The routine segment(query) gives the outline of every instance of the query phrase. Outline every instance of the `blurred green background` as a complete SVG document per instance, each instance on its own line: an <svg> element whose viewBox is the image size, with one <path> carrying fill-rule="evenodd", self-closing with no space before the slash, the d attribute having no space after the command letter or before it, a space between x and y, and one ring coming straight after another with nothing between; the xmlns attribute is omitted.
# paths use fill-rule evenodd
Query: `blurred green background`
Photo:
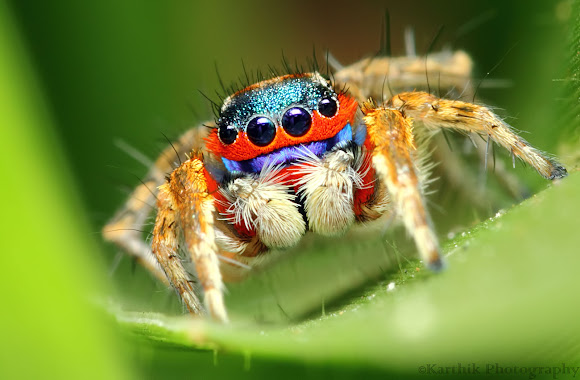
<svg viewBox="0 0 580 380"><path fill-rule="evenodd" d="M38 279L42 285L22 280L27 266L8 261L5 291L14 297L4 310L14 338L5 340L2 359L21 375L39 373L69 378L81 372L96 377L127 377L132 370L137 376L159 377L164 374L214 377L219 375L254 376L323 376L347 377L363 374L382 375L395 369L362 359L346 365L338 360L328 365L304 359L283 348L284 335L271 356L257 346L250 371L244 371L244 353L252 350L252 345L242 349L233 341L221 340L230 353L221 353L216 367L213 352L171 347L129 337L82 299L112 294L130 310L181 312L174 296L125 259L111 275L116 250L100 242L99 230L126 198L125 190L133 187L147 170L114 145L120 138L153 159L165 145L163 134L173 137L212 116L208 103L197 90L211 95L219 87L215 65L226 84L243 75L241 59L249 69L279 66L282 54L305 64L314 47L320 60L328 49L341 63L348 64L378 51L384 10L390 11L393 54L403 54L403 28L414 26L418 51L424 53L441 24L445 27L435 50L448 44L473 56L477 78L502 61L490 77L510 80L510 87L480 90L480 97L487 103L502 108L516 127L529 132L524 138L544 150L562 155L563 161L575 163L578 133L577 125L559 117L568 104L565 79L570 58L570 26L577 15L570 1L513 1L315 2L299 1L274 3L262 1L176 2L108 1L94 2L56 1L51 2L11 1L1 8L5 31L3 49L5 106L25 119L3 112L2 132L4 136L3 167L7 205L5 216L14 250L35 263L24 277ZM302 320L311 307L299 291L291 301L287 285L283 290L270 283L283 273L231 288L231 307L254 321L275 320L280 323L281 310L293 322ZM465 206L461 219L452 219L451 214L434 213L442 236L452 229L461 230L490 216ZM289 278L296 280L301 272L341 273L354 256L331 264L315 257L293 265ZM325 284L340 293L369 281L365 271L384 280L383 271L374 272L362 265L357 278ZM518 167L516 173L534 192L548 185L529 169ZM40 341L45 342L30 353L33 365L27 366L11 359L20 343L23 351ZM325 251L319 257L333 257L329 239L307 243L312 251ZM27 298L39 287L47 287L41 303ZM349 245L359 262L369 246ZM569 236L561 243L565 254L575 243ZM246 298L254 293L268 300L262 302ZM22 221L10 223L11 215L21 215ZM368 241L382 248L380 236ZM398 367L395 372L409 374L409 368ZM38 324L21 316L38 316ZM357 334L356 330L345 333L345 340ZM219 330L209 335L220 341ZM247 312L255 305L261 312ZM22 243L34 239L28 249ZM395 263L392 253L385 261ZM103 364L96 367L90 357ZM63 288L54 284L62 278Z"/></svg>

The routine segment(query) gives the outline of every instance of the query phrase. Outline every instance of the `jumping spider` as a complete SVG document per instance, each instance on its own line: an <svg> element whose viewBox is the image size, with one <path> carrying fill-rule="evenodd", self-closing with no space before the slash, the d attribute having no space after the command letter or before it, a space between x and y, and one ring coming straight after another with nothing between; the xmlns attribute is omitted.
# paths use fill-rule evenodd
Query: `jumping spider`
<svg viewBox="0 0 580 380"><path fill-rule="evenodd" d="M470 58L463 52L442 51L427 57L376 57L362 60L348 67L335 67L334 81L327 80L317 72L288 74L250 84L225 99L211 128L192 128L163 152L141 185L137 187L124 206L104 228L104 236L130 254L160 280L173 286L191 313L200 314L207 310L214 319L223 322L229 321L223 299L224 282L243 276L249 269L265 262L269 249L295 246L308 230L329 236L341 234L353 224L377 219L386 214L398 215L414 240L423 262L435 271L443 266L439 244L425 204L424 191L428 177L420 143L428 138L438 143L437 132L448 130L478 134L486 141L483 154L487 155L490 141L500 145L548 179L562 178L568 174L563 166L529 144L489 108L461 100L449 100L413 89L423 87L429 76L437 78L438 90L458 91L467 98L473 95ZM151 248L138 232L145 223L156 197L158 207ZM192 283L195 278L201 286L205 300L205 310Z"/></svg>

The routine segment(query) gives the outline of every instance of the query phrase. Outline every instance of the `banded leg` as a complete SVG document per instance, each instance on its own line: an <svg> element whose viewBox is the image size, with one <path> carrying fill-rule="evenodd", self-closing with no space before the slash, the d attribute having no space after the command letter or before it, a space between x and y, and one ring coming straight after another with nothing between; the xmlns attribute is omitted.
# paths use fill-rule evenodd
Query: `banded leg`
<svg viewBox="0 0 580 380"><path fill-rule="evenodd" d="M362 108L370 142L373 146L372 163L380 179L386 186L397 214L402 218L406 228L414 239L422 259L432 270L439 270L443 265L438 241L434 231L430 217L426 208L421 185L414 160L416 151L411 122L401 111L387 107L377 107L371 102L365 102Z"/></svg>
<svg viewBox="0 0 580 380"><path fill-rule="evenodd" d="M223 299L223 286L218 259L218 250L216 246L213 215L214 209L214 198L209 193L207 180L210 176L205 170L200 154L195 154L173 172L167 183L159 187L158 206L159 210L156 218L152 248L153 252L165 274L192 314L199 314L202 310L192 285L192 280L184 268L182 263L192 260L195 266L196 273L204 292L206 308L214 319L223 322L228 321ZM187 257L180 257L181 240L183 241Z"/></svg>
<svg viewBox="0 0 580 380"><path fill-rule="evenodd" d="M410 55L397 57L387 56L376 56L363 59L347 66L342 66L333 57L329 62L336 71L333 76L339 88L344 85L348 85L349 91L361 103L370 97L384 101L399 92L417 88L424 88L428 87L427 79L437 91L444 93L449 92L456 92L470 98L473 92L471 78L473 63L470 57L464 51L456 51L442 50L442 51L423 56ZM414 51L413 47L407 46L410 50ZM414 39L411 35L410 42ZM410 45L415 45L412 41ZM386 99L381 99L382 95Z"/></svg>
<svg viewBox="0 0 580 380"><path fill-rule="evenodd" d="M342 66L332 56L329 62L336 71L334 77L338 87L348 84L349 90L362 104L368 98L380 99L380 103L394 96L398 93L415 89L427 89L430 83L433 92L456 98L470 99L474 97L473 81L471 76L473 64L471 59L465 52L459 51L453 52L446 50L420 57L409 53L414 51L414 39L411 32L408 39L406 32L407 56L401 57L386 57L382 56L367 58L347 66ZM436 147L432 153L437 162L445 162L439 169L447 180L474 204L485 208L488 204L482 196L481 178L471 173L458 156L447 151L447 142L436 135L433 142ZM520 200L528 191L508 169L506 165L501 161L494 164L494 175L502 186L515 198ZM506 85L501 81L485 79L480 85L488 87L500 87ZM482 158L482 164L487 162L486 158L489 152L485 143L478 145L478 152Z"/></svg>
<svg viewBox="0 0 580 380"><path fill-rule="evenodd" d="M193 314L199 314L203 313L203 309L199 300L194 290L192 282L181 261L179 255L179 243L181 230L176 222L177 217L173 197L171 193L162 189L158 197L158 203L159 211L157 215L154 231L154 237L152 247L155 257L163 272L164 277L168 280L179 295L188 309Z"/></svg>
<svg viewBox="0 0 580 380"><path fill-rule="evenodd" d="M155 204L159 186L165 181L165 176L173 170L176 163L197 144L203 140L202 134L206 133L205 128L198 127L189 130L177 141L163 151L140 185L136 187L127 200L122 209L118 211L112 219L103 227L102 232L104 239L113 243L136 260L157 278L167 284L167 279L152 253L150 245L144 240L141 232L152 210L152 205Z"/></svg>
<svg viewBox="0 0 580 380"><path fill-rule="evenodd" d="M519 158L530 165L541 175L547 179L556 179L565 177L567 173L566 169L556 161L532 146L514 132L510 126L488 108L463 101L441 99L425 92L408 92L396 95L387 102L387 106L398 110L414 120L419 120L428 128L449 128L470 133L476 133L491 139L508 150L515 157Z"/></svg>

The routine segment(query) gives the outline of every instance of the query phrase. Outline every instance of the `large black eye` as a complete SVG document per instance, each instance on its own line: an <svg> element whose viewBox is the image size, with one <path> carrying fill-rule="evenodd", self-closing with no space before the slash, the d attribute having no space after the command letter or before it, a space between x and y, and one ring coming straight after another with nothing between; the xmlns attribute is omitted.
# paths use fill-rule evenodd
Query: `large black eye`
<svg viewBox="0 0 580 380"><path fill-rule="evenodd" d="M276 132L276 127L274 123L267 117L260 116L253 119L247 124L246 132L250 141L256 145L261 146L265 146L269 144L274 139Z"/></svg>
<svg viewBox="0 0 580 380"><path fill-rule="evenodd" d="M296 136L295 137L304 135L310 128L312 121L311 116L305 109L298 107L294 107L287 110L282 117L281 123L286 132L292 136Z"/></svg>
<svg viewBox="0 0 580 380"><path fill-rule="evenodd" d="M231 144L236 140L238 132L236 128L234 126L228 125L220 125L219 128L218 132L219 138L221 142L227 145Z"/></svg>
<svg viewBox="0 0 580 380"><path fill-rule="evenodd" d="M318 112L322 115L329 118L333 117L336 113L338 109L338 104L336 100L334 98L330 97L324 97L318 104Z"/></svg>

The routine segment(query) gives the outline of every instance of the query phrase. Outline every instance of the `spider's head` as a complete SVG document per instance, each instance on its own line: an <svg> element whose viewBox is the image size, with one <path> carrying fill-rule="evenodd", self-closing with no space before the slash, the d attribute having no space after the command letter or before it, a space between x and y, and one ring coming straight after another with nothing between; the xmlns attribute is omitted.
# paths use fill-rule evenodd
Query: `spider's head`
<svg viewBox="0 0 580 380"><path fill-rule="evenodd" d="M219 114L217 125L207 139L207 148L221 158L229 170L241 170L250 165L249 171L258 171L263 166L255 163L255 159L262 158L273 163L282 163L291 160L293 152L301 146L306 146L310 149L310 143L319 142L318 150L332 149L333 139L348 126L350 137L344 132L341 140L346 138L351 139L350 125L354 119L358 104L354 99L343 93L336 93L326 80L319 73L307 73L281 76L254 84L226 98ZM319 155L324 152L314 152Z"/></svg>

